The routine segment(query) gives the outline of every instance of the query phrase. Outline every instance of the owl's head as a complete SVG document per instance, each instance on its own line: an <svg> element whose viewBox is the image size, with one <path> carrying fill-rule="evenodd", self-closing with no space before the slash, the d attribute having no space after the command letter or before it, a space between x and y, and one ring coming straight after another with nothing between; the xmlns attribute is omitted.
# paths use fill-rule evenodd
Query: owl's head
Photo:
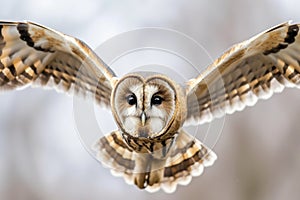
<svg viewBox="0 0 300 200"><path fill-rule="evenodd" d="M181 87L176 84L175 82L162 75L156 75L145 77L139 74L129 74L118 81L112 93L111 104L113 115L119 127L123 132L135 137L154 138L161 137L166 133L174 133L180 128L185 119L186 113L186 102Z"/></svg>

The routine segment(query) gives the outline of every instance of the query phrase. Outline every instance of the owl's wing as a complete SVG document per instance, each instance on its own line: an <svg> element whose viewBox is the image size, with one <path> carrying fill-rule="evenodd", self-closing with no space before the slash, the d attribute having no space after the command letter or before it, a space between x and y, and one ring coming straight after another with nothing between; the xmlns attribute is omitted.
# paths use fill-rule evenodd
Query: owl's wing
<svg viewBox="0 0 300 200"><path fill-rule="evenodd" d="M107 65L86 45L81 41L77 39L34 23L28 22L0 22L0 90L9 90L22 88L29 85L45 86L68 92L84 95L91 95L100 103L109 106L110 102L110 96L115 75Z"/></svg>
<svg viewBox="0 0 300 200"><path fill-rule="evenodd" d="M248 40L234 46L219 58L201 74L196 79L192 79L188 82L187 93L188 110L187 119L187 123L199 124L208 122L217 117L221 117L226 114L230 114L236 111L243 110L245 106L251 106L255 104L258 99L267 99L275 92L281 92L284 87L300 87L300 47L299 24L283 23Z"/></svg>

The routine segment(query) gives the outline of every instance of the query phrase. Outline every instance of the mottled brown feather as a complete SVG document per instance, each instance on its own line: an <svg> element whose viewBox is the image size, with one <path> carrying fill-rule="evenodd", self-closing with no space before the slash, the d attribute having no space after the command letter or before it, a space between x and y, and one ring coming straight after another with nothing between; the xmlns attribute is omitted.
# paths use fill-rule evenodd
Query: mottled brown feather
<svg viewBox="0 0 300 200"><path fill-rule="evenodd" d="M299 24L283 23L248 40L236 45L226 52L195 79L189 81L187 91L188 98L187 102L188 108L187 123L199 124L209 122L214 118L235 112L241 110L246 106L254 105L258 99L267 99L275 92L281 92L284 87L300 87L300 47Z"/></svg>
<svg viewBox="0 0 300 200"><path fill-rule="evenodd" d="M142 189L152 192L159 190L161 188L167 192L174 192L178 184L184 185L188 184L192 177L201 175L204 167L211 166L216 159L216 155L208 148L195 138L181 130L178 134L178 136L173 144L168 148L170 148L167 154L163 157L157 158L156 152L145 152L141 153L133 150L128 146L119 131L115 131L108 135L98 140L94 148L97 154L97 158L102 164L110 169L114 175L123 177L127 183L133 184ZM162 151L158 149L164 147L160 142L154 143L156 151Z"/></svg>
<svg viewBox="0 0 300 200"><path fill-rule="evenodd" d="M75 38L63 34L40 25L29 22L0 22L0 89L12 89L29 85L47 86L55 89L78 94L85 96L92 96L99 103L110 107L110 99L114 74L98 56L86 45L81 41Z"/></svg>

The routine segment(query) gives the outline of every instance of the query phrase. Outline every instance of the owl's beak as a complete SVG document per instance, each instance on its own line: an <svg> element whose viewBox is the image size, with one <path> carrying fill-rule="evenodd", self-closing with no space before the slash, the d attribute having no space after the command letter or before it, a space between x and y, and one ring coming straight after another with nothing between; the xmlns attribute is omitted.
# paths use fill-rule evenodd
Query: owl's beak
<svg viewBox="0 0 300 200"><path fill-rule="evenodd" d="M147 118L145 112L143 111L140 117L141 118L142 126L144 126Z"/></svg>

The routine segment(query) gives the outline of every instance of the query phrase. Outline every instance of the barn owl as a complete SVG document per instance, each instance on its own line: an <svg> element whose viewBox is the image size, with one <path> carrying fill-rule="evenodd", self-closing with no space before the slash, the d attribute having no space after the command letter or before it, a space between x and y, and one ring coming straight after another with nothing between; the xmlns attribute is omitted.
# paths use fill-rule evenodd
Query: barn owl
<svg viewBox="0 0 300 200"><path fill-rule="evenodd" d="M2 22L0 24L0 89L5 90L11 90L23 88L30 85L42 86L44 88L54 88L62 92L85 96L92 95L95 101L101 106L105 106L110 109L117 125L118 129L104 136L97 141L94 146L97 156L103 165L109 167L114 175L123 177L127 183L134 184L139 188L154 192L161 188L167 192L174 192L178 184L186 185L191 181L192 177L200 175L205 167L211 166L217 158L214 152L191 135L183 130L183 126L190 123L201 124L209 122L216 118L241 110L246 106L252 106L260 99L267 99L275 92L280 92L286 87L300 87L300 47L299 24L293 24L289 22L278 25L243 42L235 45L218 58L200 74L183 85L179 85L169 77L162 74L131 73L119 78L86 44L77 39L40 25L29 22Z"/></svg>

